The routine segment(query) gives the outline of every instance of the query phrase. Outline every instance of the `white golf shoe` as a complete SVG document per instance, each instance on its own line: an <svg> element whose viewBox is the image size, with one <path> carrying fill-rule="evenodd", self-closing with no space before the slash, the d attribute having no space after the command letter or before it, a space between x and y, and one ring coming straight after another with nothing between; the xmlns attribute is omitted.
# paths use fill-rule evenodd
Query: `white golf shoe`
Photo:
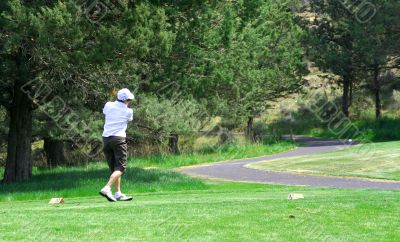
<svg viewBox="0 0 400 242"><path fill-rule="evenodd" d="M130 201L134 198L132 196L128 196L122 193L117 193L116 191L114 198L119 201Z"/></svg>
<svg viewBox="0 0 400 242"><path fill-rule="evenodd" d="M111 189L107 187L104 187L99 193L100 195L104 197L110 202L115 202L117 201L112 194Z"/></svg>

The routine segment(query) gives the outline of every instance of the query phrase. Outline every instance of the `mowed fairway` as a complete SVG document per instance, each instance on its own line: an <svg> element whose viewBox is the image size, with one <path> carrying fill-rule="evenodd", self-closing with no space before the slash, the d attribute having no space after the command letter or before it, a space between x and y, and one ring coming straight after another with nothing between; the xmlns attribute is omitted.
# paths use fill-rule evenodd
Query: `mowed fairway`
<svg viewBox="0 0 400 242"><path fill-rule="evenodd" d="M343 176L373 178L395 180L400 180L400 142L389 142L365 144L329 153L297 157L279 159L256 163L247 166L256 169L271 171L289 172L319 175Z"/></svg>
<svg viewBox="0 0 400 242"><path fill-rule="evenodd" d="M123 179L123 191L136 197L132 202L109 203L97 193L103 185L109 173L104 162L69 168L61 167L50 170L35 169L35 174L30 181L18 183L0 185L0 241L188 241L400 241L400 191L335 189L216 181L193 178L166 168L154 169L153 162L138 162L142 166L128 169ZM65 197L65 204L48 205L50 197ZM175 163L182 164L181 157L167 158L168 167L176 167ZM288 193L302 193L306 198L298 200L287 200ZM279 153L280 149L271 149L268 153ZM289 146L281 150L289 150ZM220 153L224 158L226 153Z"/></svg>
<svg viewBox="0 0 400 242"><path fill-rule="evenodd" d="M310 188L217 182L206 182L209 189L201 191L200 190L138 194L133 202L109 203L99 197L67 198L65 204L57 205L48 205L46 200L11 202L0 202L0 241L145 241L400 241L400 221L398 217L400 213L400 191L343 190ZM286 200L289 192L299 192L305 194L305 200Z"/></svg>

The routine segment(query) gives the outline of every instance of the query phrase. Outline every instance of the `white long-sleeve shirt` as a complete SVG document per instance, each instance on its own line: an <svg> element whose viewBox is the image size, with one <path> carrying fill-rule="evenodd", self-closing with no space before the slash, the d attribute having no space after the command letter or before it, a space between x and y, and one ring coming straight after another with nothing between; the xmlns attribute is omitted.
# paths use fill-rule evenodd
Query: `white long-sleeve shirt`
<svg viewBox="0 0 400 242"><path fill-rule="evenodd" d="M102 136L104 137L117 136L122 137L126 137L126 131L128 122L133 120L133 110L123 103L118 101L113 102L107 102L103 108L103 112L105 116L105 121L104 130Z"/></svg>

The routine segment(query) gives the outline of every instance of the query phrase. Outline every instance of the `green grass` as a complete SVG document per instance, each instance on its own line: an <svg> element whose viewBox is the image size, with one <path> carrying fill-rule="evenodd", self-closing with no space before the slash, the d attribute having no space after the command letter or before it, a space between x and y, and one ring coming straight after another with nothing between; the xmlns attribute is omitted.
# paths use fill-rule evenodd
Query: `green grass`
<svg viewBox="0 0 400 242"><path fill-rule="evenodd" d="M133 164L138 167L174 168L178 167L187 166L220 161L236 159L255 157L277 153L289 150L295 148L297 144L287 141L282 141L278 143L268 144L231 144L216 148L211 147L198 152L176 155L157 155L141 157L133 157L129 159L129 164Z"/></svg>
<svg viewBox="0 0 400 242"><path fill-rule="evenodd" d="M288 142L281 142L269 145L263 144L255 144L227 145L218 149L211 149L202 153L198 153L175 155L141 157L137 158L131 157L128 162L129 166L123 180L123 186L125 190L135 193L169 191L200 189L205 189L208 187L200 180L196 179L174 172L166 168L172 168L189 165L219 161L224 160L265 155L281 152L295 147L295 144ZM29 182L25 182L13 184L0 185L0 201L30 200L41 199L52 197L75 197L90 196L97 193L100 188L105 184L109 176L109 172L105 161L100 162L94 162L87 165L75 167L61 167L49 170L35 168L33 172L34 176ZM1 174L4 172L0 169ZM154 169L147 169L150 167Z"/></svg>
<svg viewBox="0 0 400 242"><path fill-rule="evenodd" d="M298 133L308 136L326 138L331 138L350 139L364 141L376 142L393 141L400 140L400 129L395 128L400 126L400 118L391 116L387 116L378 121L373 118L356 120L352 120L351 124L351 128L348 129L345 127L340 126L337 130L330 130L325 127L319 127L322 125L315 125L314 127L301 130L298 131Z"/></svg>
<svg viewBox="0 0 400 242"><path fill-rule="evenodd" d="M348 120L342 115L338 115L328 116L328 121L323 122L317 118L316 114L300 111L302 112L292 113L295 121L289 122L284 119L280 119L269 122L269 132L275 131L279 134L288 134L292 132L295 134L314 137L340 139L351 139L360 141L379 142L400 140L400 129L395 127L400 127L400 118L398 114L385 113L383 117L378 121L373 115L367 115L360 117L353 117ZM337 119L333 119L335 116Z"/></svg>
<svg viewBox="0 0 400 242"><path fill-rule="evenodd" d="M48 170L35 169L33 178L27 182L0 185L0 241L109 241L113 240L126 241L399 241L400 191L333 189L227 182L204 180L189 177L170 170L164 167L176 167L182 164L192 164L184 154L181 162L178 157L168 160L168 164L159 169L129 168L123 179L123 188L126 193L134 195L135 199L130 202L109 203L97 193L107 179L108 173L105 162L92 163L86 166ZM205 153L203 158L195 162L202 162L228 156L209 153ZM50 197L65 197L65 203L58 205L47 205ZM303 193L306 199L290 201L286 199L289 193ZM142 166L155 166L152 161L139 163ZM138 165L132 160L133 165Z"/></svg>
<svg viewBox="0 0 400 242"><path fill-rule="evenodd" d="M400 241L399 229L400 191L387 191L316 189L311 188L216 182L207 182L208 189L174 192L166 192L146 194L138 194L133 202L111 204L97 196L81 198L67 198L66 203L58 206L47 205L47 200L0 203L0 241L109 241L117 239L121 241ZM305 194L305 199L290 201L285 198L289 192L299 192Z"/></svg>
<svg viewBox="0 0 400 242"><path fill-rule="evenodd" d="M350 148L329 153L298 157L279 159L251 164L249 167L257 169L272 171L280 171L310 174L323 175L342 176L359 177L372 178L396 180L400 180L400 151L399 153L400 141L395 142L389 142L365 144Z"/></svg>
<svg viewBox="0 0 400 242"><path fill-rule="evenodd" d="M92 163L87 166L68 168L62 167L50 170L35 170L33 178L27 182L0 185L0 201L32 200L45 199L53 197L78 197L91 196L97 193L107 181L110 174L105 162ZM128 168L123 178L123 190L134 193L153 192L167 191L188 190L195 189L200 190L208 187L200 180L189 177L172 171L166 170L134 168Z"/></svg>

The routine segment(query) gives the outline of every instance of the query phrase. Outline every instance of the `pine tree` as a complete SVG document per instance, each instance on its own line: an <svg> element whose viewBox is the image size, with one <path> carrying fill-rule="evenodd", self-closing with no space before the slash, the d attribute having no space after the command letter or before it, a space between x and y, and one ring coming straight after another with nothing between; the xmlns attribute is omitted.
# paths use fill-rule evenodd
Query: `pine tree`
<svg viewBox="0 0 400 242"><path fill-rule="evenodd" d="M123 1L120 9L115 9L102 19L102 25L97 25L82 15L84 10L79 6L77 1L28 1L11 0L2 2L0 22L2 27L0 39L0 57L2 65L0 89L2 93L1 104L8 110L10 119L7 158L4 181L9 182L24 180L32 175L31 146L32 126L34 109L44 107L55 111L46 113L66 132L70 132L69 138L83 138L75 135L91 136L91 130L84 121L79 119L79 106L72 113L67 103L78 103L99 110L110 89L115 86L130 87L137 85L139 73L148 65L148 59L153 60L168 53L173 36L171 32L166 29L165 14L162 9L147 3L133 5L128 1Z"/></svg>
<svg viewBox="0 0 400 242"><path fill-rule="evenodd" d="M383 76L386 72L400 68L400 59L398 39L394 30L393 27L400 24L400 15L398 14L400 10L400 3L394 0L384 1L380 1L373 1L374 5L379 9L373 19L372 19L365 25L359 25L355 28L356 44L357 51L361 61L360 72L362 75L366 87L368 91L372 92L375 100L375 115L377 119L380 119L382 114L381 110L382 108L381 93L383 86L390 83L385 83Z"/></svg>

